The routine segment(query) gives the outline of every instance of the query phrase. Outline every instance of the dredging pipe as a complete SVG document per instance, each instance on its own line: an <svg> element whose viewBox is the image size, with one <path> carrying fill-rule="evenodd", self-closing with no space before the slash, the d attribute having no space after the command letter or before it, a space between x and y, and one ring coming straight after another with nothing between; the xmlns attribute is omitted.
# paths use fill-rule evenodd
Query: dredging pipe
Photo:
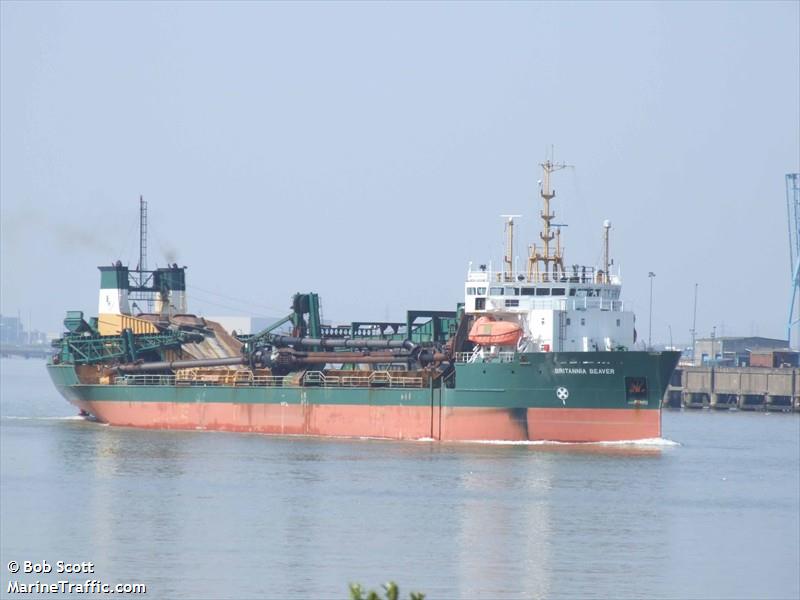
<svg viewBox="0 0 800 600"><path fill-rule="evenodd" d="M248 364L249 362L248 357L227 357L229 358L206 359L199 359L137 363L119 365L116 370L121 373L137 373L164 370L177 370L187 368L207 367L226 366Z"/></svg>
<svg viewBox="0 0 800 600"><path fill-rule="evenodd" d="M389 349L404 349L412 352L417 346L410 340L368 340L356 338L315 338L299 337L280 335L271 335L269 341L272 345L279 346L289 346L335 348Z"/></svg>
<svg viewBox="0 0 800 600"><path fill-rule="evenodd" d="M280 339L274 343L314 347L375 349L390 350L404 350L404 352L365 353L351 352L310 352L287 349L273 351L268 348L259 348L248 356L151 362L123 364L116 367L118 373L126 374L170 370L175 371L180 369L244 365L290 369L296 366L345 363L360 364L401 363L411 361L418 361L424 366L433 363L442 363L451 360L448 355L429 349L421 348L409 340L373 340L300 338L289 336L273 336Z"/></svg>
<svg viewBox="0 0 800 600"><path fill-rule="evenodd" d="M350 364L404 363L410 360L418 360L424 365L436 362L444 362L450 359L445 354L424 351L416 355L410 353L372 354L321 352L300 353L280 352L275 356L267 355L260 358L259 362L265 367L280 366L286 368L291 368L297 366L345 363ZM244 365L250 364L250 359L246 357L231 357L227 358L166 361L125 364L116 367L116 371L122 374L130 374L169 370L175 371L180 369Z"/></svg>
<svg viewBox="0 0 800 600"><path fill-rule="evenodd" d="M276 362L280 363L284 357L288 360L288 364L305 365L316 365L329 363L333 364L342 363L370 364L391 363L404 363L410 360L419 360L424 364L429 364L435 362L443 362L448 360L447 355L441 353L423 352L416 354L412 353L370 354L316 352L282 353Z"/></svg>

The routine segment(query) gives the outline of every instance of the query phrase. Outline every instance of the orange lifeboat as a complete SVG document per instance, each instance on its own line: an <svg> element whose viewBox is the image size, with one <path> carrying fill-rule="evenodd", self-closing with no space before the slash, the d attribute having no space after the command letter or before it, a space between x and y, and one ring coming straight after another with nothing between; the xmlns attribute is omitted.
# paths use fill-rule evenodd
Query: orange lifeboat
<svg viewBox="0 0 800 600"><path fill-rule="evenodd" d="M505 321L496 321L489 317L481 317L475 321L470 331L469 336L469 340L474 343L482 345L487 345L510 346L516 345L523 333L522 329L518 324Z"/></svg>

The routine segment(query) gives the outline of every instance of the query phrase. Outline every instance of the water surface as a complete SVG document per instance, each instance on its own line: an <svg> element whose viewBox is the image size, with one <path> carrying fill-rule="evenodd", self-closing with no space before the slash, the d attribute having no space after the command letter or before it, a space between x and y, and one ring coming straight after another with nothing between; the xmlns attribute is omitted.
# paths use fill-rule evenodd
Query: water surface
<svg viewBox="0 0 800 600"><path fill-rule="evenodd" d="M7 598L8 561L94 561L94 578L110 583L145 582L150 598L346 598L348 581L375 587L391 578L400 583L402 592L421 590L431 598L800 598L800 416L791 414L664 412L664 441L646 445L517 445L317 439L206 432L147 431L109 427L75 418L75 411L52 388L41 360L2 359L0 366L0 560L2 596ZM48 577L19 574L15 579L28 583Z"/></svg>

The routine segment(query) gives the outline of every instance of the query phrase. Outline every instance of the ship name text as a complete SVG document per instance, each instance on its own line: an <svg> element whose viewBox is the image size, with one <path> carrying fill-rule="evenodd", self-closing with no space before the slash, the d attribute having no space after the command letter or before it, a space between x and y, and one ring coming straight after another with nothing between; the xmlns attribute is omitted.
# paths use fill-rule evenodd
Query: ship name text
<svg viewBox="0 0 800 600"><path fill-rule="evenodd" d="M615 375L615 368L595 368L573 367L555 367L552 372L556 375Z"/></svg>

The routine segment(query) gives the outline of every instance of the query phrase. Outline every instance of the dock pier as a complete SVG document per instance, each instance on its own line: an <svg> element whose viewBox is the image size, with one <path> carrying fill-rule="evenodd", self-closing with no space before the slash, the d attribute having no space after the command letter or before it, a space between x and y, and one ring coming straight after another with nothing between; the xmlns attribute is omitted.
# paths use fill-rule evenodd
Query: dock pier
<svg viewBox="0 0 800 600"><path fill-rule="evenodd" d="M663 399L662 406L672 408L730 410L800 412L800 368L730 367L700 366L679 366L673 373Z"/></svg>

